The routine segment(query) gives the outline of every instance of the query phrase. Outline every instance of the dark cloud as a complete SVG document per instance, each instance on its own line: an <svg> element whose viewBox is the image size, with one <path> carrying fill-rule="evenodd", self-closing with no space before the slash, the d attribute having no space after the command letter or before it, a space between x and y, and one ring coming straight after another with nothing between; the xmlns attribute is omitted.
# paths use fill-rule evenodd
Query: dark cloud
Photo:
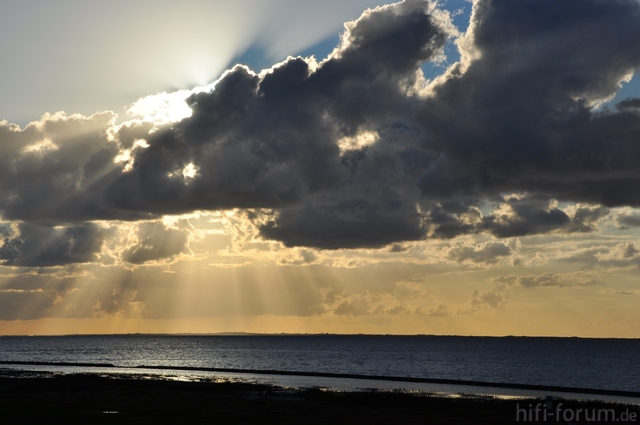
<svg viewBox="0 0 640 425"><path fill-rule="evenodd" d="M499 211L488 217L484 218L480 226L481 230L486 230L498 237L509 237L548 233L554 231L560 231L568 233L593 231L595 228L594 223L609 214L609 209L602 207L579 206L575 208L571 217L564 211L555 206L553 201L548 195L532 195L528 194L524 196L507 196Z"/></svg>
<svg viewBox="0 0 640 425"><path fill-rule="evenodd" d="M0 235L3 243L0 247L0 261L6 266L46 267L69 264L93 262L98 259L105 239L112 230L89 224L67 227L58 226L54 227L25 223L21 223L12 228L7 226L0 227Z"/></svg>
<svg viewBox="0 0 640 425"><path fill-rule="evenodd" d="M527 196L525 197L507 197L504 204L505 208L504 213L500 212L484 219L482 225L486 229L498 237L505 237L522 236L530 234L545 233L566 226L570 223L570 219L566 213L550 204L550 199L546 196Z"/></svg>
<svg viewBox="0 0 640 425"><path fill-rule="evenodd" d="M571 224L567 230L570 232L574 231L579 232L587 232L595 230L595 224L601 219L609 215L610 211L608 208L602 207L598 207L592 208L582 205L575 208L571 223Z"/></svg>
<svg viewBox="0 0 640 425"><path fill-rule="evenodd" d="M640 252L632 242L627 242L626 245L627 246L623 245L623 252L622 257L625 259L629 259L634 257L638 254L640 253Z"/></svg>
<svg viewBox="0 0 640 425"><path fill-rule="evenodd" d="M107 131L115 118L114 113L106 112L87 117L76 115L68 116L61 114L43 117L41 121L31 124L21 131L17 127L0 122L0 213L5 220L60 222L80 221L100 219L134 219L151 216L147 213L134 213L116 210L104 203L102 193L122 173L121 166L114 161L119 152L118 145L109 141Z"/></svg>
<svg viewBox="0 0 640 425"><path fill-rule="evenodd" d="M398 240L420 240L423 236L425 231L421 229L420 217L415 211L413 215L403 214L394 214L394 210L386 211L382 208L379 209L363 201L345 201L339 204L322 207L309 207L300 210L288 209L281 212L276 220L268 222L260 228L260 234L267 239L282 240L286 246L313 246L326 249L355 248L364 246L373 247L381 247Z"/></svg>
<svg viewBox="0 0 640 425"><path fill-rule="evenodd" d="M548 195L527 193L509 195L495 199L495 208L489 216L483 216L478 206L482 206L482 202L468 198L464 198L460 201L450 201L440 203L433 207L426 217L430 232L433 236L441 238L452 238L464 234L489 233L498 238L504 238L558 232L566 233L583 232L589 232L595 230L597 222L609 214L610 210L605 207L580 204L575 205L566 212L557 206L557 202Z"/></svg>
<svg viewBox="0 0 640 425"><path fill-rule="evenodd" d="M187 101L194 114L181 122L158 128L136 121L114 128L112 112L90 117L51 115L21 131L6 123L0 125L0 209L3 219L77 227L84 220L148 220L166 214L225 209L271 209L268 221L261 212L248 214L263 238L281 241L287 246L306 246L327 249L368 247L375 248L399 242L486 232L499 238L555 232L589 232L612 206L640 206L640 99L627 99L612 107L601 106L640 65L640 4L635 0L479 0L474 3L471 27L459 41L463 59L427 88L418 73L424 62L437 60L447 40L456 34L448 19L427 1L411 0L365 12L359 20L347 24L341 43L329 58L319 64L310 59L290 58L259 75L239 65L226 72L212 90L193 94ZM170 258L187 251L184 232L145 227L140 244L123 253L124 260L135 263ZM84 261L96 252L55 256L53 248L42 258L22 253L19 239L6 237L1 250L5 263L49 264ZM486 262L474 251L451 254L457 259ZM634 219L619 217L620 226L633 226Z"/></svg>
<svg viewBox="0 0 640 425"><path fill-rule="evenodd" d="M617 109L622 111L629 110L640 110L640 98L629 98L618 103L616 106Z"/></svg>
<svg viewBox="0 0 640 425"><path fill-rule="evenodd" d="M640 65L640 4L633 0L574 0L558 2L551 0L533 1L486 0L475 2L471 26L463 44L471 61L466 69L461 65L451 70L450 78L434 88L436 94L425 101L418 121L432 137L426 140L425 147L441 152L441 157L417 184L425 196L444 200L463 196L480 197L507 191L528 192L548 195L562 200L587 202L609 206L640 204L640 197L634 188L640 181L638 170L640 123L636 99L623 102L617 112L593 109L597 103L614 95L619 88L619 83ZM564 218L551 212L544 220L551 224Z"/></svg>
<svg viewBox="0 0 640 425"><path fill-rule="evenodd" d="M625 214L617 217L616 222L617 220L617 226L621 229L626 229L636 227L640 227L640 215L634 214Z"/></svg>

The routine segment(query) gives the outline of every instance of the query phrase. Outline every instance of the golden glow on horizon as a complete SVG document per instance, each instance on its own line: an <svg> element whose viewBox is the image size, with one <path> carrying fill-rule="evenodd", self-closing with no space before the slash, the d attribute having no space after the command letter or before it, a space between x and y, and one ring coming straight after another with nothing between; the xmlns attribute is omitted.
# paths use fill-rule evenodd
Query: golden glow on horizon
<svg viewBox="0 0 640 425"><path fill-rule="evenodd" d="M121 250L146 242L138 237L138 223L109 224L119 236L104 247L101 263L46 270L28 276L3 272L0 292L19 303L21 310L49 318L23 321L0 321L0 334L36 334L161 332L202 333L236 331L241 332L443 334L480 335L544 335L610 337L640 337L640 317L637 313L639 292L633 265L638 254L628 249L629 237L604 228L598 235L583 234L535 236L504 241L512 250L509 256L493 259L458 260L451 253L469 252L475 255L495 243L483 236L466 237L453 241L428 241L408 243L397 253L389 249L321 251L287 247L257 238L241 211L226 211L213 214L200 212L182 216L167 216L156 224L163 228L187 233L189 252L140 265L118 260ZM565 259L582 258L594 249L595 266L580 269ZM635 214L636 210L624 208L614 214ZM633 231L633 241L640 242L638 231Z"/></svg>

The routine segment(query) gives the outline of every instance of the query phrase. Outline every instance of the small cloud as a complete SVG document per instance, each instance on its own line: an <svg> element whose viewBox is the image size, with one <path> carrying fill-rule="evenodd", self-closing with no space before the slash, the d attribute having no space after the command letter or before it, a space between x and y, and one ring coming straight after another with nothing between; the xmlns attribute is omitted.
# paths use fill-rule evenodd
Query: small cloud
<svg viewBox="0 0 640 425"><path fill-rule="evenodd" d="M282 265L291 265L295 266L312 265L320 263L322 260L315 251L311 250L294 248L285 250L276 260L277 264Z"/></svg>
<svg viewBox="0 0 640 425"><path fill-rule="evenodd" d="M369 303L364 299L360 297L356 297L350 300L345 300L334 309L334 314L339 315L359 316L369 314L370 310Z"/></svg>
<svg viewBox="0 0 640 425"><path fill-rule="evenodd" d="M190 253L188 243L189 237L187 229L179 229L167 227L162 223L158 222L141 223L138 228L137 243L122 252L122 259L127 262L134 264L142 264L153 261L170 260L181 254Z"/></svg>
<svg viewBox="0 0 640 425"><path fill-rule="evenodd" d="M448 258L461 263L467 261L478 264L495 264L502 258L510 255L512 251L505 243L501 242L490 241L479 244L475 246L455 246L450 249L448 254Z"/></svg>
<svg viewBox="0 0 640 425"><path fill-rule="evenodd" d="M640 227L640 214L629 214L627 215L619 215L616 220L617 227L622 230L627 230L625 229Z"/></svg>
<svg viewBox="0 0 640 425"><path fill-rule="evenodd" d="M409 248L410 247L405 245L399 244L393 244L388 248L388 252L395 253L399 253L406 252Z"/></svg>
<svg viewBox="0 0 640 425"><path fill-rule="evenodd" d="M498 276L490 279L491 282L504 284L510 286L520 286L529 289L540 287L571 287L601 285L605 283L600 280L595 279L586 273L578 272L561 274L545 273L534 275L519 276L515 275Z"/></svg>
<svg viewBox="0 0 640 425"><path fill-rule="evenodd" d="M482 292L477 291L479 290L475 290L470 294L471 300L470 302L473 307L480 307L487 306L493 309L497 309L503 304L504 300L503 296L494 291Z"/></svg>
<svg viewBox="0 0 640 425"><path fill-rule="evenodd" d="M450 316L451 314L449 307L443 304L441 304L436 307L433 307L428 310L424 313L426 316L435 317L443 317Z"/></svg>
<svg viewBox="0 0 640 425"><path fill-rule="evenodd" d="M248 266L250 266L254 263L251 261L245 261L243 262L218 262L207 264L210 266L217 268L223 268L221 269L230 268L240 268Z"/></svg>
<svg viewBox="0 0 640 425"><path fill-rule="evenodd" d="M385 313L391 315L396 315L402 313L406 311L406 308L402 305L396 305L396 306L389 309L385 310Z"/></svg>

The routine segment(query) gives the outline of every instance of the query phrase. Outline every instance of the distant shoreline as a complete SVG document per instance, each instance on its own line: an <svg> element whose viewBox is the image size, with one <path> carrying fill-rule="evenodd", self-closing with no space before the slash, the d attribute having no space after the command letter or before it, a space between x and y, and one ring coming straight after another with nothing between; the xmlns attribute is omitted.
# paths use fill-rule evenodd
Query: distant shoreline
<svg viewBox="0 0 640 425"><path fill-rule="evenodd" d="M526 335L470 335L436 334L368 334L362 333L350 334L346 333L342 334L336 333L261 333L239 332L221 332L217 333L124 333L102 334L71 334L15 335L0 335L0 338L25 338L48 337L124 337L122 336L181 337L236 336L240 337L245 336L253 337L257 336L264 337L296 336L315 337L425 337L448 338L480 338L503 339L567 339L590 340L630 340L635 341L640 340L640 338L616 337L586 337L582 336Z"/></svg>

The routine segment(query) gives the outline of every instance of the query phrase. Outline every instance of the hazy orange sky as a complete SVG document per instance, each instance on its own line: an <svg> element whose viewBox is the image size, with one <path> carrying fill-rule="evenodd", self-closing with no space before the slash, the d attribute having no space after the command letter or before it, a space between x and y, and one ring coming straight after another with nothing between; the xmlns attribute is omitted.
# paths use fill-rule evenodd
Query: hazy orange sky
<svg viewBox="0 0 640 425"><path fill-rule="evenodd" d="M122 2L0 2L0 54L11 59L0 77L0 193L0 334L279 332L640 337L640 85L633 75L640 65L640 3L636 0L502 0L450 1L442 5L416 0L387 5L378 1L327 2L249 1Z"/></svg>

